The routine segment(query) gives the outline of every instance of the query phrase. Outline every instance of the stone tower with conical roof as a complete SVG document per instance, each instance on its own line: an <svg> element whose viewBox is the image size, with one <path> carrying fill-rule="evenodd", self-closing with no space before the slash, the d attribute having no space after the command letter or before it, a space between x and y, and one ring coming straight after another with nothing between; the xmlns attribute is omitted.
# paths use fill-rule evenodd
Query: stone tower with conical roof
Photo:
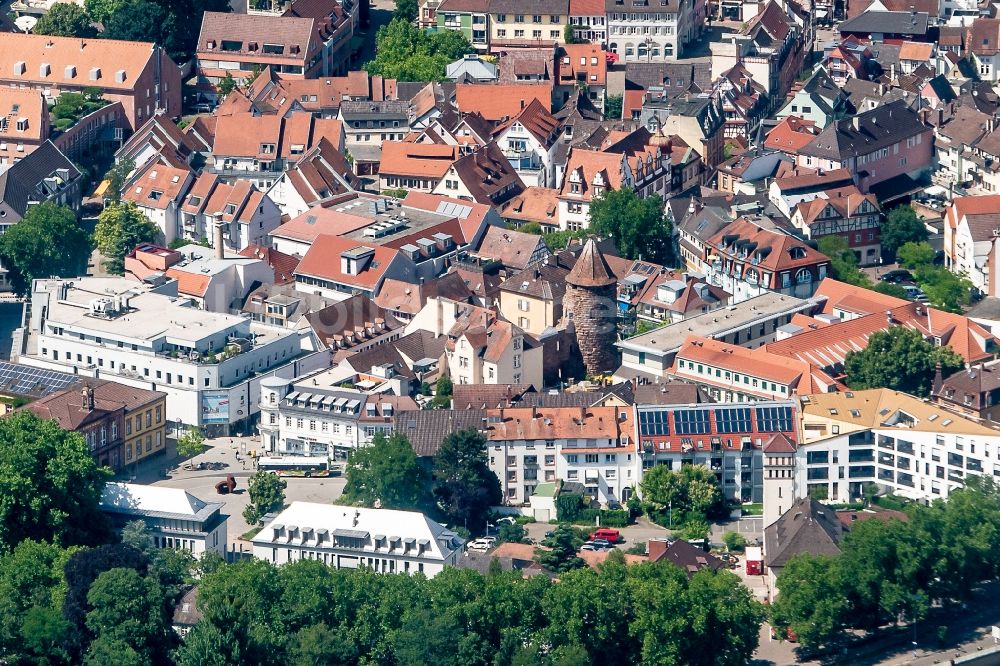
<svg viewBox="0 0 1000 666"><path fill-rule="evenodd" d="M617 338L616 317L616 292L617 280L593 238L589 238L575 264L566 277L566 290L563 302L563 313L564 323L572 322L579 349L587 374L594 375L617 370L619 363L618 353L615 344Z"/></svg>

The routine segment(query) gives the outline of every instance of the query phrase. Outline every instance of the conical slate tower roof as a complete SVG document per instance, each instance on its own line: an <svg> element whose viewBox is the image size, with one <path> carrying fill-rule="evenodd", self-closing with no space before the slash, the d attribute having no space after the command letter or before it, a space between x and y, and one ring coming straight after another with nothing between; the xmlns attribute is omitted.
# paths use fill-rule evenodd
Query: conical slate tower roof
<svg viewBox="0 0 1000 666"><path fill-rule="evenodd" d="M575 264L565 279L567 283L580 287L598 287L616 284L617 280L593 238L589 238Z"/></svg>

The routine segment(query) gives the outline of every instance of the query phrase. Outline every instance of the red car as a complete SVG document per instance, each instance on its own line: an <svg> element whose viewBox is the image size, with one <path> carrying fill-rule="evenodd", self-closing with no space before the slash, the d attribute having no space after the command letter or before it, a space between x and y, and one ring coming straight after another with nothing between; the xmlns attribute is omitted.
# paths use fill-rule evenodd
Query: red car
<svg viewBox="0 0 1000 666"><path fill-rule="evenodd" d="M607 528L600 528L589 535L589 540L603 539L613 544L616 543L620 543L622 540L621 534L618 530Z"/></svg>

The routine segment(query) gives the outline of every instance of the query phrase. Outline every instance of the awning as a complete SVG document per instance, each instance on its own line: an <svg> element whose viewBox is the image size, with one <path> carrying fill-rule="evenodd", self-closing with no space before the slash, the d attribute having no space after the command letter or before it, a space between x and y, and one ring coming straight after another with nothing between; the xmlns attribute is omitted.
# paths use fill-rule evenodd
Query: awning
<svg viewBox="0 0 1000 666"><path fill-rule="evenodd" d="M108 190L111 184L110 180L104 179L98 186L95 190L93 194L93 198L98 198L102 197Z"/></svg>

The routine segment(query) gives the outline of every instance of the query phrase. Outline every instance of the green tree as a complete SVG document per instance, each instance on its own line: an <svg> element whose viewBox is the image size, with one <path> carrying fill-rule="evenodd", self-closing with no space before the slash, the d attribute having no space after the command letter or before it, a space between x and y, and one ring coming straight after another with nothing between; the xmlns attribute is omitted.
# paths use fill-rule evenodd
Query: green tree
<svg viewBox="0 0 1000 666"><path fill-rule="evenodd" d="M930 304L943 310L959 313L971 302L972 283L966 276L957 274L946 268L932 265L921 265L916 270L916 279L927 296Z"/></svg>
<svg viewBox="0 0 1000 666"><path fill-rule="evenodd" d="M586 236L586 231L582 230L564 230L543 233L543 240L549 250L555 252L566 248L570 241L582 238Z"/></svg>
<svg viewBox="0 0 1000 666"><path fill-rule="evenodd" d="M349 636L339 634L324 623L320 623L302 628L291 637L289 648L289 658L288 665L293 666L339 666L346 664L355 663L358 657L357 650Z"/></svg>
<svg viewBox="0 0 1000 666"><path fill-rule="evenodd" d="M520 226L517 230L524 233L528 233L536 235L543 235L543 230L541 226L538 222L529 222Z"/></svg>
<svg viewBox="0 0 1000 666"><path fill-rule="evenodd" d="M204 433L196 427L185 431L177 440L176 445L178 456L185 459L192 458L204 452L206 448Z"/></svg>
<svg viewBox="0 0 1000 666"><path fill-rule="evenodd" d="M138 244L154 242L159 235L159 228L145 216L132 201L125 203L112 203L100 213L93 235L94 244L100 253L106 258L105 267L108 272L119 275L124 274L124 259Z"/></svg>
<svg viewBox="0 0 1000 666"><path fill-rule="evenodd" d="M833 277L842 282L849 284L866 288L872 287L871 281L865 273L858 268L858 261L857 254L850 248L846 239L841 236L831 236L821 237L817 243L818 251L830 258Z"/></svg>
<svg viewBox="0 0 1000 666"><path fill-rule="evenodd" d="M741 534L734 531L728 531L723 534L723 541L725 544L728 551L735 552L743 551L746 545L746 538Z"/></svg>
<svg viewBox="0 0 1000 666"><path fill-rule="evenodd" d="M909 300L909 296L904 288L899 285L888 282L880 281L873 287L873 291L905 300Z"/></svg>
<svg viewBox="0 0 1000 666"><path fill-rule="evenodd" d="M590 207L590 231L600 234L612 236L621 255L630 259L642 259L666 265L674 265L671 225L665 214L663 201L658 195L642 198L631 188L605 191L593 200Z"/></svg>
<svg viewBox="0 0 1000 666"><path fill-rule="evenodd" d="M923 221L919 219L913 208L908 205L900 205L890 211L881 225L880 234L880 240L883 257L889 263L895 260L897 250L907 242L914 242L919 243L927 240L928 233Z"/></svg>
<svg viewBox="0 0 1000 666"><path fill-rule="evenodd" d="M124 190L129 177L135 169L135 165L133 160L127 158L117 161L103 177L110 182L105 197L113 203L117 203L121 201L121 196Z"/></svg>
<svg viewBox="0 0 1000 666"><path fill-rule="evenodd" d="M433 457L433 494L438 505L452 524L477 527L484 524L491 507L501 504L503 496L499 481L488 465L488 447L486 439L473 427L448 434Z"/></svg>
<svg viewBox="0 0 1000 666"><path fill-rule="evenodd" d="M791 628L803 646L813 648L836 645L844 639L844 631L849 621L849 606L840 588L841 576L839 560L835 557L800 554L790 559L780 573L776 585L781 592L771 607L771 621L774 627L782 633Z"/></svg>
<svg viewBox="0 0 1000 666"><path fill-rule="evenodd" d="M21 295L27 294L33 280L52 276L75 277L84 273L90 253L90 243L86 233L77 223L76 215L71 208L46 202L29 208L23 219L12 226L0 237L0 259L9 271L14 291Z"/></svg>
<svg viewBox="0 0 1000 666"><path fill-rule="evenodd" d="M67 663L69 655L65 648L69 628L62 618L62 606L66 591L65 566L74 549L65 549L51 543L23 540L12 551L0 557L0 655L14 663L28 663L35 658L38 663Z"/></svg>
<svg viewBox="0 0 1000 666"><path fill-rule="evenodd" d="M144 666L151 663L148 657L141 654L129 644L119 638L110 638L103 636L98 636L89 646L83 662L85 666Z"/></svg>
<svg viewBox="0 0 1000 666"><path fill-rule="evenodd" d="M40 419L30 412L18 412L0 420L0 550L8 551L25 539L52 541L64 546L98 543L108 536L107 526L99 505L105 481L110 475L108 469L98 467L89 453L83 435L61 429L54 421Z"/></svg>
<svg viewBox="0 0 1000 666"><path fill-rule="evenodd" d="M426 473L419 463L408 439L401 434L393 433L387 437L377 432L370 446L359 449L352 454L347 466L343 501L349 504L371 507L378 505L382 508L405 509L415 509L423 506L426 489Z"/></svg>
<svg viewBox="0 0 1000 666"><path fill-rule="evenodd" d="M148 554L153 551L154 547L153 539L144 521L138 520L134 520L127 523L122 530L121 535L121 542L130 546L144 553Z"/></svg>
<svg viewBox="0 0 1000 666"><path fill-rule="evenodd" d="M83 7L70 3L59 3L52 6L46 13L41 16L32 31L34 34L86 38L93 38L98 33L91 23L91 18Z"/></svg>
<svg viewBox="0 0 1000 666"><path fill-rule="evenodd" d="M611 120L622 120L623 108L623 95L609 95L605 98L604 107L604 118Z"/></svg>
<svg viewBox="0 0 1000 666"><path fill-rule="evenodd" d="M250 525L257 524L268 513L279 510L283 507L285 498L284 492L288 483L272 472L260 470L249 477L248 484L248 491L250 498L250 502L243 512L244 517Z"/></svg>
<svg viewBox="0 0 1000 666"><path fill-rule="evenodd" d="M417 19L419 10L417 0L398 0L395 4L395 8L392 14L392 19L400 19L411 23Z"/></svg>
<svg viewBox="0 0 1000 666"><path fill-rule="evenodd" d="M237 88L237 84L231 73L227 71L226 75L217 83L216 87L220 100L223 100Z"/></svg>
<svg viewBox="0 0 1000 666"><path fill-rule="evenodd" d="M105 24L103 37L160 43L175 62L185 63L193 56L202 22L202 16L205 11L222 12L231 11L228 0L99 0L93 4L102 5L91 10L91 15ZM107 18L98 19L98 14Z"/></svg>
<svg viewBox="0 0 1000 666"><path fill-rule="evenodd" d="M450 407L453 393L453 381L446 375L442 374L438 379L435 385L435 395L431 402L433 408L441 409Z"/></svg>
<svg viewBox="0 0 1000 666"><path fill-rule="evenodd" d="M913 269L923 266L932 264L935 254L934 250L927 242L920 242L908 241L897 249L897 255L898 263L903 267Z"/></svg>
<svg viewBox="0 0 1000 666"><path fill-rule="evenodd" d="M576 44L577 40L575 34L575 28L572 24L568 24L564 26L563 34L564 42L567 44Z"/></svg>
<svg viewBox="0 0 1000 666"><path fill-rule="evenodd" d="M550 550L543 552L539 558L539 562L549 570L557 572L564 572L585 566L584 562L576 553L584 541L573 528L567 525L563 525L556 528L551 536L543 540L543 545L547 546Z"/></svg>
<svg viewBox="0 0 1000 666"><path fill-rule="evenodd" d="M144 660L140 663L155 663L159 658L154 659L154 655L161 655L169 648L171 636L159 585L155 579L144 578L132 568L114 568L100 574L91 586L87 598L91 609L86 616L86 626L99 639L119 642L131 648Z"/></svg>
<svg viewBox="0 0 1000 666"><path fill-rule="evenodd" d="M503 543L507 542L512 543L524 543L526 536L526 531L523 525L516 523L503 523L498 527L497 534L498 542Z"/></svg>
<svg viewBox="0 0 1000 666"><path fill-rule="evenodd" d="M474 50L466 38L457 31L446 30L432 33L420 30L407 20L397 17L388 24L380 27L376 35L376 57L365 66L370 74L405 81L439 81L444 79L446 66L453 61Z"/></svg>
<svg viewBox="0 0 1000 666"><path fill-rule="evenodd" d="M683 465L679 471L672 470L664 465L658 465L646 472L640 485L644 502L648 508L648 512L655 514L662 519L667 512L672 512L666 516L669 523L673 525L682 525L690 521L704 521L708 514L718 512L722 507L723 502L716 477L705 465Z"/></svg>
<svg viewBox="0 0 1000 666"><path fill-rule="evenodd" d="M84 7L87 13L93 20L106 25L113 14L129 0L85 0Z"/></svg>
<svg viewBox="0 0 1000 666"><path fill-rule="evenodd" d="M947 376L963 366L962 358L948 346L937 347L926 341L918 330L893 325L888 330L875 332L869 338L867 347L859 352L847 352L844 365L848 385L854 389L878 388L885 387L923 397L929 395L932 385L936 363L941 362L943 375Z"/></svg>

